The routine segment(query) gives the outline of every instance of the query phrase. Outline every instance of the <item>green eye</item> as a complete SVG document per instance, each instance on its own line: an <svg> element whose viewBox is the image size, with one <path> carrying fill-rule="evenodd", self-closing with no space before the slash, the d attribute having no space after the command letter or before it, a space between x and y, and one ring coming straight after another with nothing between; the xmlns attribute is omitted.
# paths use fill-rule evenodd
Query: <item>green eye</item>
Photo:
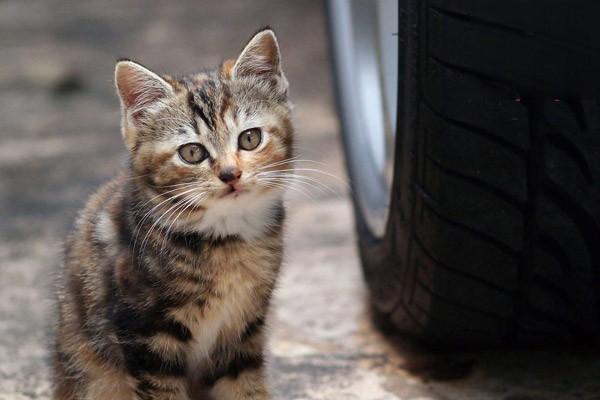
<svg viewBox="0 0 600 400"><path fill-rule="evenodd" d="M189 143L183 145L179 147L178 152L181 158L186 162L190 164L196 164L201 162L209 156L208 152L205 147L199 144L195 143Z"/></svg>
<svg viewBox="0 0 600 400"><path fill-rule="evenodd" d="M239 135L238 140L238 144L239 148L243 150L250 151L256 149L260 144L262 140L262 133L260 128L252 128L244 131Z"/></svg>

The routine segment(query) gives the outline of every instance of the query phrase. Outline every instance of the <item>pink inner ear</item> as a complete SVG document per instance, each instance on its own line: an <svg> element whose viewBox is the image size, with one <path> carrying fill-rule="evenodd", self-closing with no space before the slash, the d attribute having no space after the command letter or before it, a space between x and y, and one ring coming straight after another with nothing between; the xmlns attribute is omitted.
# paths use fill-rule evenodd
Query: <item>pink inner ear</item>
<svg viewBox="0 0 600 400"><path fill-rule="evenodd" d="M279 73L279 55L277 45L275 40L271 35L259 33L260 37L255 37L247 46L244 50L235 68L235 72L237 76L258 75L275 74Z"/></svg>
<svg viewBox="0 0 600 400"><path fill-rule="evenodd" d="M121 90L121 94L124 102L127 108L137 108L149 105L165 97L166 94L164 89L155 86L156 84L148 80L132 79L127 78Z"/></svg>
<svg viewBox="0 0 600 400"><path fill-rule="evenodd" d="M160 78L131 69L127 69L119 74L117 81L120 96L126 109L130 110L132 117L137 119L143 112L145 107L148 107L164 98L168 95L168 91L165 86L167 82L160 82Z"/></svg>
<svg viewBox="0 0 600 400"><path fill-rule="evenodd" d="M254 60L255 64L250 72L257 75L272 74L276 73L276 66L275 68L276 57L271 54L270 50L266 50L262 55L256 55Z"/></svg>

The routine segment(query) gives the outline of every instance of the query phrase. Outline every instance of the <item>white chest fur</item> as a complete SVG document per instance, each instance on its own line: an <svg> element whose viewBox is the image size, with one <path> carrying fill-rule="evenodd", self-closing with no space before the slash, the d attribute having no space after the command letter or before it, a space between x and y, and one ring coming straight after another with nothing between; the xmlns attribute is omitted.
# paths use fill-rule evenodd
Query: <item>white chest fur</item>
<svg viewBox="0 0 600 400"><path fill-rule="evenodd" d="M269 194L244 194L237 198L229 198L219 199L213 203L208 204L207 208L201 220L193 229L202 232L206 232L216 237L223 237L235 235L247 240L252 240L262 235L269 229L277 210L281 194L275 191Z"/></svg>

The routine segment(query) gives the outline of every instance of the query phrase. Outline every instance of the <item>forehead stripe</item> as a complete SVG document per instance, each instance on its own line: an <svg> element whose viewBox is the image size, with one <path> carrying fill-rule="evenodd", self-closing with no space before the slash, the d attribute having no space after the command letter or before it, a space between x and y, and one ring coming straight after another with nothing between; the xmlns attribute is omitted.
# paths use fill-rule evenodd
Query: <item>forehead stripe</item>
<svg viewBox="0 0 600 400"><path fill-rule="evenodd" d="M220 102L219 119L225 124L225 114L228 109L232 108L232 95L230 89L227 85L222 83L221 85L222 91ZM234 111L234 120L235 118L235 109Z"/></svg>
<svg viewBox="0 0 600 400"><path fill-rule="evenodd" d="M203 109L207 115L211 122L214 127L215 121L214 117L215 111L215 104L214 99L217 95L217 91L214 82L210 81L207 81L204 86L204 87L199 89L196 93L200 100L202 104ZM210 93L208 92L210 89Z"/></svg>
<svg viewBox="0 0 600 400"><path fill-rule="evenodd" d="M210 130L214 130L214 125L210 119L208 118L204 112L203 108L196 103L193 93L190 92L188 98L188 102L190 107L196 115L204 121L204 122Z"/></svg>

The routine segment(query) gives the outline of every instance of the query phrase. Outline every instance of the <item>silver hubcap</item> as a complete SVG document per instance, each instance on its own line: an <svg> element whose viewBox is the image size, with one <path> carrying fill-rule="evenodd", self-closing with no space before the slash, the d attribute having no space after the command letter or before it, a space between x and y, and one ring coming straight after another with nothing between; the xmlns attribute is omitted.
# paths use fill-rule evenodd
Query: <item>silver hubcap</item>
<svg viewBox="0 0 600 400"><path fill-rule="evenodd" d="M372 234L377 237L383 237L388 216L393 170L393 153L396 129L398 62L398 0L330 0L329 4L339 92L341 116L344 120L344 132L355 195L362 213Z"/></svg>

